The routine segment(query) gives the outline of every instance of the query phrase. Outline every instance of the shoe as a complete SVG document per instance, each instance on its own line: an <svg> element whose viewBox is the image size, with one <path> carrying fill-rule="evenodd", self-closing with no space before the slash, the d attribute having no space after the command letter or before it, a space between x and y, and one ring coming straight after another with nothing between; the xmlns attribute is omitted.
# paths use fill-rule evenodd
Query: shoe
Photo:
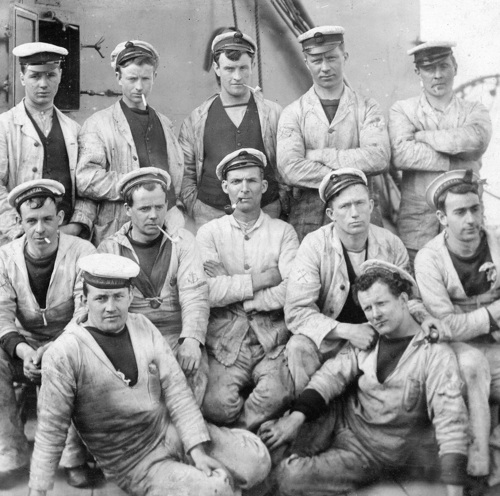
<svg viewBox="0 0 500 496"><path fill-rule="evenodd" d="M464 488L464 496L483 496L488 494L488 476L475 476L467 475L467 481Z"/></svg>
<svg viewBox="0 0 500 496"><path fill-rule="evenodd" d="M85 464L78 466L64 469L66 477L66 481L70 486L78 488L85 488L92 487L93 481L90 475L90 470L87 464Z"/></svg>

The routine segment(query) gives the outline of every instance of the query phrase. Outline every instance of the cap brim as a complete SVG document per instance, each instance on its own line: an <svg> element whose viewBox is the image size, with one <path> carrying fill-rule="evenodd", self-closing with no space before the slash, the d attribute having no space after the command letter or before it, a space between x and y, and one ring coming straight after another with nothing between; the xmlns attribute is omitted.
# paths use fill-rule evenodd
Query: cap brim
<svg viewBox="0 0 500 496"><path fill-rule="evenodd" d="M304 54L305 53L312 55L322 54L335 49L335 48L341 44L341 42L336 42L330 44L316 47L312 47L306 50L304 50Z"/></svg>

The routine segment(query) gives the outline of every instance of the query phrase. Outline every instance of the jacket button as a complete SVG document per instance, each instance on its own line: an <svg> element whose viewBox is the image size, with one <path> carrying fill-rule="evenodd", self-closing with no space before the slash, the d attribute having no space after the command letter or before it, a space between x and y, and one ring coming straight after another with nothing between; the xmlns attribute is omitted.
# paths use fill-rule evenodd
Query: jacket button
<svg viewBox="0 0 500 496"><path fill-rule="evenodd" d="M134 159L132 160L137 160L137 157L135 156L131 157Z"/></svg>
<svg viewBox="0 0 500 496"><path fill-rule="evenodd" d="M244 268L245 270L249 270L250 268L251 267L247 264L244 264Z"/></svg>
<svg viewBox="0 0 500 496"><path fill-rule="evenodd" d="M35 147L39 147L41 145L37 142L35 142L34 145Z"/></svg>
<svg viewBox="0 0 500 496"><path fill-rule="evenodd" d="M247 235L245 235L244 238L245 240L249 240L251 238Z"/></svg>
<svg viewBox="0 0 500 496"><path fill-rule="evenodd" d="M345 290L345 285L341 284L343 285L340 285L340 290Z"/></svg>
<svg viewBox="0 0 500 496"><path fill-rule="evenodd" d="M38 168L37 167L33 167L32 170L32 172L36 173L38 170Z"/></svg>

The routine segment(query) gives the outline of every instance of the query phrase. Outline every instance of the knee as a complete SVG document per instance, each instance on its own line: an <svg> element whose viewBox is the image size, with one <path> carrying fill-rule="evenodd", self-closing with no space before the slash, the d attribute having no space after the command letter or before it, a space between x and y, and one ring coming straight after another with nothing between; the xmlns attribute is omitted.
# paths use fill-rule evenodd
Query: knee
<svg viewBox="0 0 500 496"><path fill-rule="evenodd" d="M312 340L305 336L301 335L293 335L289 340L286 346L286 356L288 361L302 364L302 365L320 362L320 355L317 347Z"/></svg>
<svg viewBox="0 0 500 496"><path fill-rule="evenodd" d="M460 371L462 378L466 385L469 392L470 392L471 385L475 385L479 381L489 385L491 378L488 361L482 352L474 348L467 346L467 348L462 348L456 354Z"/></svg>
<svg viewBox="0 0 500 496"><path fill-rule="evenodd" d="M302 468L303 464L301 458L288 458L283 460L277 468L275 475L277 484L279 488L279 494L286 496L293 496L301 494L300 489L303 485L304 477L304 471Z"/></svg>
<svg viewBox="0 0 500 496"><path fill-rule="evenodd" d="M243 401L236 387L225 388L209 387L206 392L203 400L202 409L203 414L206 419L218 425L228 425L236 422L241 412L243 405Z"/></svg>

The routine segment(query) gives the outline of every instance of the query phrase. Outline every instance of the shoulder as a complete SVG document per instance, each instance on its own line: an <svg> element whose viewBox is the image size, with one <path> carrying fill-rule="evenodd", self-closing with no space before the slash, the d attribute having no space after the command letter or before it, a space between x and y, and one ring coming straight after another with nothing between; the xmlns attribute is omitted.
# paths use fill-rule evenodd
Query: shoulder
<svg viewBox="0 0 500 496"><path fill-rule="evenodd" d="M23 101L16 106L7 111L0 114L0 126L2 126L14 120L14 117L17 113L21 112L25 113L24 109ZM20 105L23 105L22 109Z"/></svg>
<svg viewBox="0 0 500 496"><path fill-rule="evenodd" d="M71 252L76 255L81 255L79 256L90 254L95 252L96 250L93 244L88 241L83 239L76 236L68 235L60 232L60 240L61 248Z"/></svg>
<svg viewBox="0 0 500 496"><path fill-rule="evenodd" d="M391 107L390 111L400 111L407 112L412 111L418 107L420 100L421 96L416 96L404 100L400 100L395 102Z"/></svg>
<svg viewBox="0 0 500 496"><path fill-rule="evenodd" d="M383 227L377 226L373 224L369 224L369 231L373 238L378 242L383 242L400 246L404 246L403 242L397 235L393 233L389 230Z"/></svg>
<svg viewBox="0 0 500 496"><path fill-rule="evenodd" d="M76 121L65 114L55 107L54 107L58 117L61 123L71 128L77 132L80 128L80 126Z"/></svg>
<svg viewBox="0 0 500 496"><path fill-rule="evenodd" d="M197 239L200 234L203 236L207 236L217 232L220 232L225 230L230 229L230 216L224 214L224 216L210 221L205 224L199 228L197 234Z"/></svg>
<svg viewBox="0 0 500 496"><path fill-rule="evenodd" d="M96 127L108 123L113 117L116 108L121 111L119 108L119 102L118 102L107 108L98 111L93 114L85 121L83 125L83 129L90 127Z"/></svg>
<svg viewBox="0 0 500 496"><path fill-rule="evenodd" d="M261 102L262 105L266 107L272 112L279 114L281 114L281 113L283 109L278 103L267 99L262 98L262 100L256 99L257 102Z"/></svg>

